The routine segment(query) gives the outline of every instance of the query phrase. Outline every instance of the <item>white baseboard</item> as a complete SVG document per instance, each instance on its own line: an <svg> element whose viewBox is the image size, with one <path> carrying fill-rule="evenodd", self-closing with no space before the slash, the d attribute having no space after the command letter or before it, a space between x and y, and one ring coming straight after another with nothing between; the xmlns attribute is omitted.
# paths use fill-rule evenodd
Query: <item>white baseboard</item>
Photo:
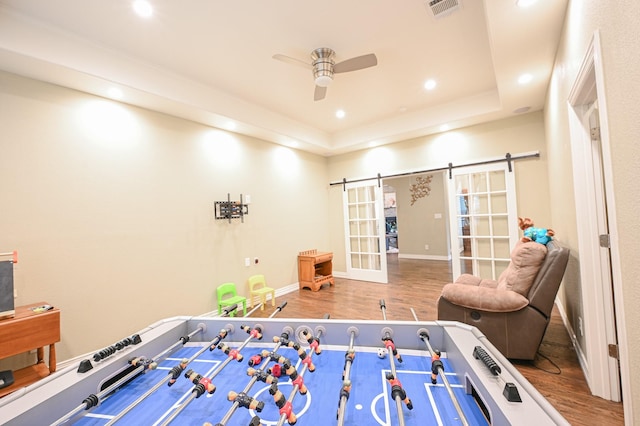
<svg viewBox="0 0 640 426"><path fill-rule="evenodd" d="M399 253L398 258L408 259L429 260L449 261L450 260L449 256L435 255L425 255L407 254L403 254Z"/></svg>
<svg viewBox="0 0 640 426"><path fill-rule="evenodd" d="M568 317L561 302L556 297L555 303L561 317L564 325L568 333L575 351L576 351L577 357L582 370L590 390L592 387L590 381L589 367L587 359L578 342L575 332L572 327L569 321L568 322Z"/></svg>

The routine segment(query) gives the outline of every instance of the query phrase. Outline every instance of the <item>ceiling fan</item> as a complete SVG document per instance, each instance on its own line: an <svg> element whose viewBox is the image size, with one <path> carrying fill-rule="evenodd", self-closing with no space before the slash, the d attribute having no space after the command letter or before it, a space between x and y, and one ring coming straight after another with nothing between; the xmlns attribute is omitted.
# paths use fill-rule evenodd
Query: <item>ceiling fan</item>
<svg viewBox="0 0 640 426"><path fill-rule="evenodd" d="M304 67L312 70L316 87L314 93L314 101L325 99L327 88L333 79L334 74L354 71L378 65L376 54L367 54L342 61L336 64L334 59L335 53L331 48L317 48L311 52L312 63L305 62L298 59L279 54L272 55L274 59Z"/></svg>

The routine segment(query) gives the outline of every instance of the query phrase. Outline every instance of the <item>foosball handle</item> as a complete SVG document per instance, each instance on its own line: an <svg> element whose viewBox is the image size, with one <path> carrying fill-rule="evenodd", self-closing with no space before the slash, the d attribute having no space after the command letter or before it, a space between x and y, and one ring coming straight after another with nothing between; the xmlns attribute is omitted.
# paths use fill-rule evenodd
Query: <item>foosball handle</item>
<svg viewBox="0 0 640 426"><path fill-rule="evenodd" d="M501 374L501 369L489 354L481 346L475 346L473 353L474 358L482 360L483 362L494 376L498 376L505 384L503 391L503 396L510 402L522 402L517 386L513 383L505 381L500 374Z"/></svg>
<svg viewBox="0 0 640 426"><path fill-rule="evenodd" d="M380 304L380 308L382 309L386 309L385 299L384 301L384 299L380 299L379 304Z"/></svg>

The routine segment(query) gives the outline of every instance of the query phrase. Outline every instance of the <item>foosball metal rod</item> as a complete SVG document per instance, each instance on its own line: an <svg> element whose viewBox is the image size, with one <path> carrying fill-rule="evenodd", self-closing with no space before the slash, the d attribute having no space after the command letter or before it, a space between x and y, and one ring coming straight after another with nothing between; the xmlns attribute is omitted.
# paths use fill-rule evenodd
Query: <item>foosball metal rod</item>
<svg viewBox="0 0 640 426"><path fill-rule="evenodd" d="M277 307L274 311L268 318L272 318L280 312L286 307L287 303L287 301L284 301L282 304Z"/></svg>
<svg viewBox="0 0 640 426"><path fill-rule="evenodd" d="M227 412L221 421L216 424L216 426L224 426L230 419L234 413L240 406L238 402L234 401L231 408ZM251 389L258 379L258 375L254 375L250 380L241 393L248 393ZM270 357L266 357L261 364L256 370L261 372L265 370L268 365L271 361ZM278 341L275 346L272 352L276 352L280 347L282 345L282 341ZM283 329L283 333L289 333L286 329ZM276 313L280 311L277 309ZM286 301L285 303L282 305L286 305ZM293 333L293 330L290 332Z"/></svg>
<svg viewBox="0 0 640 426"><path fill-rule="evenodd" d="M459 416L460 420L463 425L468 426L469 424L463 411L458 401L446 376L443 367L440 366L436 367L438 375L441 379L451 399L455 409ZM420 339L425 343L430 354L433 356L434 351L429 341L428 333L425 335L420 334ZM419 320L414 309L410 308L416 322L419 322Z"/></svg>
<svg viewBox="0 0 640 426"><path fill-rule="evenodd" d="M171 416L163 424L163 426L167 425L177 417L179 413L183 411L190 402L197 397L193 391L187 400L173 412ZM228 357L212 374L209 379L215 378L226 365L231 362L232 357ZM272 318L280 312L286 307L287 303L285 300L268 318ZM251 340L254 336L250 336L238 347L237 351L239 351L245 347ZM232 415L239 405L238 403L234 401L234 408L231 412ZM244 393L248 392L248 388Z"/></svg>
<svg viewBox="0 0 640 426"><path fill-rule="evenodd" d="M394 399L395 400L398 418L398 422L399 426L405 426L404 413L403 414L402 404L403 402L400 397L396 395ZM390 365L391 373L396 378L396 371L395 367L394 358L391 353L387 353L390 361ZM384 299L382 299L379 301L384 321L388 320L387 319L386 312L386 305Z"/></svg>
<svg viewBox="0 0 640 426"><path fill-rule="evenodd" d="M348 351L346 356L343 381L343 388L349 386L351 366L353 362L353 358L349 355L354 353L354 343L356 332L355 330L350 330L350 341ZM338 419L337 426L343 426L345 419L346 408L348 397L341 392L341 395L339 403L338 415Z"/></svg>
<svg viewBox="0 0 640 426"><path fill-rule="evenodd" d="M104 396L108 395L115 390L135 377L146 369L148 365L140 365L140 366L131 371L108 387L96 394L92 394L83 401L83 403L60 418L58 420L51 424L51 426L57 426L67 422L74 417L84 411L86 411L98 405ZM165 350L152 359L156 360L165 355L171 350L180 346L181 342L178 342L169 347L169 349ZM188 335L189 339L199 332L204 331L204 325L199 325L198 328Z"/></svg>
<svg viewBox="0 0 640 426"><path fill-rule="evenodd" d="M299 384L295 384L287 400L287 404L292 404L294 399L300 388ZM282 414L276 426L282 426L287 419L286 413ZM302 378L307 370L308 364L303 362L303 366L299 374L300 377ZM322 330L319 330L316 335L316 340L319 340L322 336L323 333ZM314 349L310 346L307 356L311 357Z"/></svg>
<svg viewBox="0 0 640 426"><path fill-rule="evenodd" d="M170 373L145 393L120 412L108 422L105 426L111 426L121 419L143 401L158 390L161 387L172 379L172 375ZM233 327L227 324L227 328L223 329L214 339L210 341L208 345L203 347L184 363L183 367L185 367L195 359L205 352L207 348L216 345L227 335L231 332Z"/></svg>
<svg viewBox="0 0 640 426"><path fill-rule="evenodd" d="M192 391L188 398L179 406L175 409L172 413L162 424L162 426L165 426L169 424L195 399L200 396L196 391ZM230 362L234 359L233 356L229 356L207 377L210 381L217 376ZM250 343L251 340L255 338L256 334L252 332L256 329L252 329L249 337L242 342L236 351L239 352Z"/></svg>

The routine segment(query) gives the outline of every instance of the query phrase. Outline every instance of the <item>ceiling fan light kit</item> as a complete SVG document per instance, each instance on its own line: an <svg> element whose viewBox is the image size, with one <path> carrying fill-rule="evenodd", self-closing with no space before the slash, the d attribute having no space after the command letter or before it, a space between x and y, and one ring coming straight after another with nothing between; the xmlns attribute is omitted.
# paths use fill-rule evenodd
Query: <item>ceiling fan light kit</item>
<svg viewBox="0 0 640 426"><path fill-rule="evenodd" d="M273 58L285 62L312 68L315 86L314 97L315 101L322 100L326 95L326 89L333 80L334 74L359 70L377 65L377 58L375 54L368 54L348 59L339 63L335 64L335 52L329 48L317 48L311 52L311 56L312 62L309 64L294 58L279 54L274 55Z"/></svg>

